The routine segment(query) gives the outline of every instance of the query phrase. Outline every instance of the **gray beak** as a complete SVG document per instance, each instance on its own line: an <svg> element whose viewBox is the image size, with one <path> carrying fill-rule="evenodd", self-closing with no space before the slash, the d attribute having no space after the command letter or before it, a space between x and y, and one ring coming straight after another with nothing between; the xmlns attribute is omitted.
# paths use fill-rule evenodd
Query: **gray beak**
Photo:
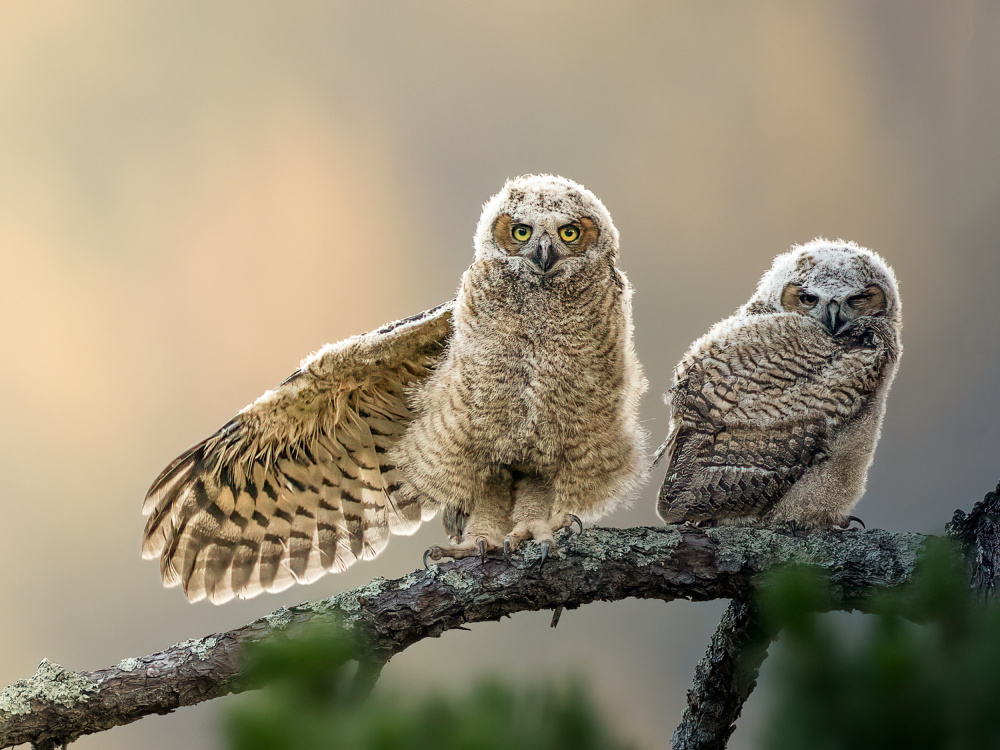
<svg viewBox="0 0 1000 750"><path fill-rule="evenodd" d="M839 335L850 324L851 320L842 315L841 304L838 300L832 300L825 308L821 317L821 321L826 328L835 336Z"/></svg>
<svg viewBox="0 0 1000 750"><path fill-rule="evenodd" d="M540 238L533 252L529 253L527 257L534 262L537 267L544 273L551 269L557 259L556 254L552 252L551 243L551 239L547 234L543 234Z"/></svg>

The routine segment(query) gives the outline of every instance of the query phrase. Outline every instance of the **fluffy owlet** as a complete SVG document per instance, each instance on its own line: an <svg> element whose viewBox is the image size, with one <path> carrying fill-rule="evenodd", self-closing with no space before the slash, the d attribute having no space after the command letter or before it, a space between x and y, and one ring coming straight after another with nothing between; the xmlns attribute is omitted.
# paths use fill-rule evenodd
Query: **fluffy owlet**
<svg viewBox="0 0 1000 750"><path fill-rule="evenodd" d="M617 267L618 233L606 208L590 191L567 179L543 175L516 178L485 204L475 237L475 259L462 278L457 299L421 314L323 348L303 361L297 373L244 409L216 433L178 458L153 483L145 503L144 558L159 557L164 584L182 586L188 599L217 602L281 590L375 556L387 545L389 533L410 534L440 510L452 543L427 550L433 559L481 554L534 538L546 550L574 515L593 520L619 506L644 477L644 435L638 424L638 400L647 385L633 347L629 283Z"/></svg>
<svg viewBox="0 0 1000 750"><path fill-rule="evenodd" d="M658 453L667 457L667 473L659 495L658 514L667 523L711 521L785 523L805 528L848 525L849 514L863 492L880 431L887 396L901 353L901 306L894 273L880 256L851 242L816 240L778 256L747 303L694 342L675 370L674 384L669 393L670 425L667 440Z"/></svg>

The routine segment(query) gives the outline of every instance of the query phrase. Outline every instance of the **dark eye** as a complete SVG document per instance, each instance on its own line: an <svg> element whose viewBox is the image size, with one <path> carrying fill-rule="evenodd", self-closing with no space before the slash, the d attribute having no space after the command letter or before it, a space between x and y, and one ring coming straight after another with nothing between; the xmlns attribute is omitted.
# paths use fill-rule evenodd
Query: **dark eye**
<svg viewBox="0 0 1000 750"><path fill-rule="evenodd" d="M515 240L519 242L525 242L532 236L532 228L524 224L517 224L512 230L512 235Z"/></svg>
<svg viewBox="0 0 1000 750"><path fill-rule="evenodd" d="M559 237L565 242L573 242L580 238L580 233L579 227L573 224L563 226L559 230Z"/></svg>
<svg viewBox="0 0 1000 750"><path fill-rule="evenodd" d="M870 295L866 294L860 294L849 298L847 301L848 306L854 309L860 309L870 299Z"/></svg>
<svg viewBox="0 0 1000 750"><path fill-rule="evenodd" d="M818 296L814 294L803 292L799 293L799 299L803 305L811 307L817 304L819 300Z"/></svg>

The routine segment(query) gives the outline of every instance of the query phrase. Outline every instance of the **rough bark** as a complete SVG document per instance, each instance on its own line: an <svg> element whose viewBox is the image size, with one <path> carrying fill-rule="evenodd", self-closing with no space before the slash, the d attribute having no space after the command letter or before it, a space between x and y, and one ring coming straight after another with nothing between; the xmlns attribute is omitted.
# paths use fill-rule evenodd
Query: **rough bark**
<svg viewBox="0 0 1000 750"><path fill-rule="evenodd" d="M732 734L745 702L755 687L760 668L774 635L763 628L754 602L743 599L734 599L730 603L712 637L706 654L697 665L692 686L687 695L687 705L680 723L671 740L671 750L724 750Z"/></svg>
<svg viewBox="0 0 1000 750"><path fill-rule="evenodd" d="M969 566L971 586L984 596L995 594L1000 577L1000 483L997 488L985 496L984 500L978 502L968 514L960 510L956 510L952 520L948 525L948 534L958 540L964 548Z"/></svg>
<svg viewBox="0 0 1000 750"><path fill-rule="evenodd" d="M697 666L684 715L672 738L671 750L715 750L725 748L745 702L755 687L758 673L769 646L777 633L764 631L752 605L746 599L733 599L711 639L706 655ZM948 536L960 543L966 556L971 587L984 597L995 595L1000 581L1000 484L968 513L957 509L947 528Z"/></svg>
<svg viewBox="0 0 1000 750"><path fill-rule="evenodd" d="M910 533L896 534L878 530L862 532L815 532L801 538L770 529L722 528L703 530L669 527L665 528L592 529L563 541L562 552L546 561L544 569L511 567L500 556L449 562L390 581L377 578L365 586L322 601L279 610L241 628L185 642L144 657L127 659L108 669L74 672L44 660L33 677L18 681L0 693L0 748L30 741L37 748L52 748L83 735L128 723L153 713L166 713L216 697L256 687L241 680L240 651L246 644L279 632L291 633L311 622L334 623L355 637L357 656L376 666L418 641L473 622L494 621L521 611L577 607L591 602L635 598L704 600L744 598L756 576L774 564L794 562L816 565L828 571L838 607L864 610L872 592L900 586L908 582L926 537ZM535 545L527 546L528 560L539 553Z"/></svg>

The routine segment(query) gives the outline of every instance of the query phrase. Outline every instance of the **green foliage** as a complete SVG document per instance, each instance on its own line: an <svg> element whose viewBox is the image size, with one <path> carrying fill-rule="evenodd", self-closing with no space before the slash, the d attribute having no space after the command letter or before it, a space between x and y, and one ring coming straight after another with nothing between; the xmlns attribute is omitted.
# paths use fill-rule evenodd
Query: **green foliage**
<svg viewBox="0 0 1000 750"><path fill-rule="evenodd" d="M317 629L297 638L269 642L251 652L248 663L249 679L269 685L229 715L227 730L231 750L321 750L337 748L356 750L615 750L632 747L616 739L597 712L587 692L578 681L518 690L497 680L484 680L460 695L447 695L426 690L416 683L406 696L380 690L369 700L357 699L349 646L337 632Z"/></svg>
<svg viewBox="0 0 1000 750"><path fill-rule="evenodd" d="M758 600L767 626L784 625L775 700L761 746L770 750L825 750L887 748L968 750L1000 747L1000 606L992 602L984 604L973 595L953 547L944 543L929 548L910 587L881 595L873 602L881 614L865 617L868 626L858 638L835 629L828 617L816 614L831 597L824 578L807 569L788 569L775 573L760 590Z"/></svg>

